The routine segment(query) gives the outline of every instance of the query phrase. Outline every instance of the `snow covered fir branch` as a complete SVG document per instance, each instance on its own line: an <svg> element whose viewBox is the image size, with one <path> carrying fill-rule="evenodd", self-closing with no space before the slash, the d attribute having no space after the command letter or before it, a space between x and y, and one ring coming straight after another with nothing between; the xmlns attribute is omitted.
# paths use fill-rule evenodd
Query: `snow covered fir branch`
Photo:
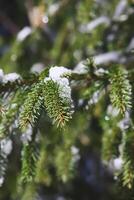
<svg viewBox="0 0 134 200"><path fill-rule="evenodd" d="M1 113L0 136L0 159L0 170L1 168L0 181L1 185L3 184L6 171L6 167L8 162L8 156L11 152L13 143L12 140L15 137L19 137L23 147L21 155L22 167L20 172L21 182L44 182L50 185L52 178L49 173L48 166L52 164L46 156L47 149L49 145L49 138L55 138L55 143L59 143L62 138L63 141L58 148L56 144L54 144L54 153L52 149L49 153L51 156L55 153L55 167L57 170L57 176L63 181L67 181L69 177L72 178L71 172L75 166L79 158L79 151L73 152L72 151L75 141L78 136L75 132L71 133L71 123L74 123L75 117L81 109L88 117L91 107L97 107L100 101L105 101L107 106L106 108L100 108L105 110L105 116L101 116L101 125L104 130L102 148L102 152L104 163L108 162L112 163L108 167L115 171L114 173L120 177L121 174L123 185L131 188L134 182L133 169L133 159L130 155L129 152L133 151L133 141L130 141L128 131L133 138L133 124L131 119L132 107L132 89L130 72L120 67L120 65L112 65L109 70L95 65L92 59L80 63L77 67L72 70L61 66L54 66L46 69L39 74L31 75L29 80L22 77L15 73L8 74L4 75L3 71L0 69L1 99L0 109ZM58 127L54 127L61 133L56 136L54 134L49 137L41 134L40 129L41 123L51 124L51 118L53 123ZM120 158L122 161L120 167L116 166L116 160ZM73 99L73 92L77 93L78 99ZM127 154L126 144L127 146L129 141L129 151ZM43 138L43 147L39 147L42 143ZM48 137L46 142L44 137ZM37 144L38 148L34 148ZM44 164L47 166L43 168Z"/></svg>

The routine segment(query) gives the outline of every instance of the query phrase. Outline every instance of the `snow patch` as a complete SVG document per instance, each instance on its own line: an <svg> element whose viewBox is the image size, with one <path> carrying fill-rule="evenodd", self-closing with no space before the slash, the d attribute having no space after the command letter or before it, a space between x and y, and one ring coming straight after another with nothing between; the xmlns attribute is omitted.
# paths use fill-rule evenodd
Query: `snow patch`
<svg viewBox="0 0 134 200"><path fill-rule="evenodd" d="M94 57L94 61L96 65L98 65L106 63L114 62L118 61L121 55L122 54L118 51L112 51L110 52L101 54Z"/></svg>
<svg viewBox="0 0 134 200"><path fill-rule="evenodd" d="M9 155L11 153L12 149L12 141L11 140L6 138L7 139L2 139L0 142L0 148L2 152L6 155Z"/></svg>
<svg viewBox="0 0 134 200"><path fill-rule="evenodd" d="M19 32L17 36L17 40L22 42L23 41L32 33L32 29L29 27L27 26L25 27Z"/></svg>
<svg viewBox="0 0 134 200"><path fill-rule="evenodd" d="M2 175L0 178L0 188L2 186L4 181L4 177Z"/></svg>
<svg viewBox="0 0 134 200"><path fill-rule="evenodd" d="M114 172L119 171L121 170L123 163L123 161L121 157L117 157L119 158L112 159L110 160L109 165L109 169Z"/></svg>
<svg viewBox="0 0 134 200"><path fill-rule="evenodd" d="M126 8L127 4L127 1L125 0L120 0L119 3L118 3L116 8L115 11L113 18L116 19L118 19L122 13L123 13Z"/></svg>
<svg viewBox="0 0 134 200"><path fill-rule="evenodd" d="M60 6L60 4L59 3L55 3L51 5L50 5L48 10L48 14L51 16L55 15L55 13L59 10Z"/></svg>
<svg viewBox="0 0 134 200"><path fill-rule="evenodd" d="M51 80L52 80L59 85L59 87L60 97L65 98L69 101L71 102L72 101L71 96L71 89L69 85L69 81L67 77L64 76L70 75L72 71L62 66L59 67L57 66L50 68L49 73L49 77L46 77L44 80L45 82Z"/></svg>
<svg viewBox="0 0 134 200"><path fill-rule="evenodd" d="M23 144L27 144L28 142L32 140L32 131L33 131L31 126L30 123L26 131L25 130L25 134L24 132L21 137L21 142L22 140Z"/></svg>
<svg viewBox="0 0 134 200"><path fill-rule="evenodd" d="M89 33L95 29L97 27L102 24L109 25L110 21L108 17L106 16L100 16L100 17L94 20L87 24L83 24L79 27L79 31L82 33Z"/></svg>
<svg viewBox="0 0 134 200"><path fill-rule="evenodd" d="M19 79L20 79L20 75L16 73L8 73L10 74L6 74L3 79L3 83L13 82Z"/></svg>
<svg viewBox="0 0 134 200"><path fill-rule="evenodd" d="M29 70L33 73L41 73L44 69L44 64L42 63L35 63L34 65L33 63L31 70Z"/></svg>
<svg viewBox="0 0 134 200"><path fill-rule="evenodd" d="M120 170L122 168L122 164L123 164L122 158L119 157L119 158L114 159L114 167L116 170Z"/></svg>
<svg viewBox="0 0 134 200"><path fill-rule="evenodd" d="M113 117L117 117L119 113L119 110L118 109L114 107L110 104L107 109L107 113L108 115Z"/></svg>
<svg viewBox="0 0 134 200"><path fill-rule="evenodd" d="M100 68L96 70L95 73L97 76L102 76L100 75L108 74L108 71L103 69L104 68Z"/></svg>
<svg viewBox="0 0 134 200"><path fill-rule="evenodd" d="M80 159L79 150L77 147L73 146L71 148L72 158L72 162L75 163Z"/></svg>
<svg viewBox="0 0 134 200"><path fill-rule="evenodd" d="M79 149L77 147L73 146L72 145L71 150L72 154L75 155L79 153Z"/></svg>
<svg viewBox="0 0 134 200"><path fill-rule="evenodd" d="M2 82L4 77L4 73L2 69L0 69L0 82Z"/></svg>
<svg viewBox="0 0 134 200"><path fill-rule="evenodd" d="M87 73L87 67L88 66L84 65L84 61L82 61L78 63L74 69L73 72L80 74L84 74Z"/></svg>
<svg viewBox="0 0 134 200"><path fill-rule="evenodd" d="M96 104L99 100L100 98L100 91L98 90L94 92L91 99L88 101L88 105Z"/></svg>

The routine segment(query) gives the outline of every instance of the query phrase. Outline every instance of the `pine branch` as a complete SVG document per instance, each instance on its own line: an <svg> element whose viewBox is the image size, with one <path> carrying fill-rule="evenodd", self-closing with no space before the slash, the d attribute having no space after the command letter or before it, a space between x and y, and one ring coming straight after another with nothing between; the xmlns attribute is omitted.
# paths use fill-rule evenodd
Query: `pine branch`
<svg viewBox="0 0 134 200"><path fill-rule="evenodd" d="M6 155L1 151L1 146L0 149L0 181L1 179L0 188L3 183L4 181L5 171L6 173L7 164L8 160Z"/></svg>
<svg viewBox="0 0 134 200"><path fill-rule="evenodd" d="M44 103L47 111L50 118L52 118L54 123L56 123L58 127L64 127L69 120L72 116L71 102L67 101L69 100L65 98L60 96L60 90L58 84L51 80L47 80L49 81L46 81L43 92L44 96Z"/></svg>
<svg viewBox="0 0 134 200"><path fill-rule="evenodd" d="M121 141L121 133L117 131L119 131L116 127L112 129L110 126L108 131L108 129L105 130L102 140L102 156L104 160L109 162L112 157L118 157L119 153L119 148L118 148Z"/></svg>
<svg viewBox="0 0 134 200"><path fill-rule="evenodd" d="M122 173L123 185L128 187L130 190L134 184L134 158L133 154L134 150L134 132L130 130L126 133L124 133L123 140L123 156L122 154L123 158L123 166Z"/></svg>
<svg viewBox="0 0 134 200"><path fill-rule="evenodd" d="M33 183L27 183L25 190L23 187L21 196L22 197L21 200L34 200L38 199L37 189L36 185L32 182Z"/></svg>
<svg viewBox="0 0 134 200"><path fill-rule="evenodd" d="M19 112L20 108L21 107L26 96L25 96L27 93L27 89L23 88L22 89L15 91L15 95L14 92L12 98L11 96L11 101L7 102L9 103L7 110L3 115L1 120L0 129L0 138L2 138L9 134L9 130L10 128L13 124L16 119Z"/></svg>
<svg viewBox="0 0 134 200"><path fill-rule="evenodd" d="M132 104L131 103L131 94L132 96L131 90L131 86L128 79L127 78L127 74L125 70L121 68L115 68L117 69L113 69L110 74L110 95L111 101L113 105L114 106L118 109L123 116L127 110L131 108Z"/></svg>
<svg viewBox="0 0 134 200"><path fill-rule="evenodd" d="M40 83L35 84L32 88L30 92L29 92L27 97L24 103L22 112L21 112L19 120L20 122L20 127L22 130L26 128L27 127L29 123L35 123L35 122L38 118L40 114L40 111L43 99L42 98L42 82L38 82Z"/></svg>
<svg viewBox="0 0 134 200"><path fill-rule="evenodd" d="M74 174L74 164L75 164L71 150L70 146L68 145L67 149L66 147L61 147L56 149L55 154L55 164L57 173L57 177L64 182L66 182L72 178Z"/></svg>
<svg viewBox="0 0 134 200"><path fill-rule="evenodd" d="M8 160L8 155L11 153L12 149L12 142L9 138L5 138L2 140L0 140L0 187L1 187L4 181L4 177L6 172Z"/></svg>
<svg viewBox="0 0 134 200"><path fill-rule="evenodd" d="M23 183L32 182L35 176L36 166L37 156L37 152L35 147L35 143L34 145L31 141L30 143L26 144L23 145L22 154L22 163L21 178L21 182Z"/></svg>
<svg viewBox="0 0 134 200"><path fill-rule="evenodd" d="M3 93L10 91L15 91L17 89L22 88L26 86L30 86L35 83L37 82L39 77L38 76L33 74L28 74L30 75L26 75L28 76L20 79L21 80L17 80L10 82L10 81L6 83L1 83L0 86L0 90L1 94L5 94Z"/></svg>
<svg viewBox="0 0 134 200"><path fill-rule="evenodd" d="M40 154L38 160L36 169L36 173L35 182L45 184L49 186L50 185L52 180L51 181L51 177L49 171L49 156L47 150L44 145L43 145L40 151Z"/></svg>

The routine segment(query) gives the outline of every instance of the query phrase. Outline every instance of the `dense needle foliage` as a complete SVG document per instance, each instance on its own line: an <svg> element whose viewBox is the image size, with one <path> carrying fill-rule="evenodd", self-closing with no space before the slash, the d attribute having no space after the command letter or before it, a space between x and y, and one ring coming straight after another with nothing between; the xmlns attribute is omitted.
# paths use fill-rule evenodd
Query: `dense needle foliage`
<svg viewBox="0 0 134 200"><path fill-rule="evenodd" d="M134 159L133 155L134 149L134 47L134 0L128 0L39 0L28 0L22 1L16 0L12 2L1 0L0 5L0 200L41 200L48 199L61 200L85 200L89 199L100 200L130 200L134 198Z"/></svg>

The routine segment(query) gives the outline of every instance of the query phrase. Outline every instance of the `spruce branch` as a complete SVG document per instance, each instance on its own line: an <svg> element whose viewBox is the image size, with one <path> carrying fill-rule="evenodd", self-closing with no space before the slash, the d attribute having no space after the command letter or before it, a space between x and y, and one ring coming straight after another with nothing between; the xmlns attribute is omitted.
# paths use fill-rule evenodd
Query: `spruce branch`
<svg viewBox="0 0 134 200"><path fill-rule="evenodd" d="M40 111L42 103L42 82L38 82L40 83L35 84L32 88L30 92L29 92L27 97L24 103L22 113L21 111L19 121L20 123L20 127L22 130L26 128L27 128L28 124L31 123L33 124L38 118L40 114Z"/></svg>
<svg viewBox="0 0 134 200"><path fill-rule="evenodd" d="M116 68L112 70L110 74L110 98L113 105L115 107L119 110L122 115L124 115L127 110L131 108L132 104L131 103L131 94L132 96L131 90L131 86L127 77L127 73L124 69L120 68Z"/></svg>
<svg viewBox="0 0 134 200"><path fill-rule="evenodd" d="M5 138L1 140L0 141L0 187L1 187L4 181L4 177L6 172L8 161L8 155L11 153L12 149L12 142L9 138Z"/></svg>
<svg viewBox="0 0 134 200"><path fill-rule="evenodd" d="M55 156L55 162L54 160L55 164L57 173L57 177L64 182L66 182L72 178L74 174L74 162L75 164L72 153L71 154L71 149L68 144L67 146L69 147L61 147L56 149Z"/></svg>
<svg viewBox="0 0 134 200"><path fill-rule="evenodd" d="M109 126L109 130L106 129L103 136L102 141L102 156L104 160L109 162L112 157L118 157L119 153L119 148L118 148L121 141L121 133L119 133L117 128L111 129Z"/></svg>
<svg viewBox="0 0 134 200"><path fill-rule="evenodd" d="M3 184L4 180L4 178L6 171L8 159L6 155L1 151L1 145L0 147L0 176L1 182L0 186Z"/></svg>
<svg viewBox="0 0 134 200"><path fill-rule="evenodd" d="M32 182L33 183L27 183L25 190L23 191L22 192L21 196L22 196L21 200L34 200L38 199L37 189L36 185Z"/></svg>
<svg viewBox="0 0 134 200"><path fill-rule="evenodd" d="M13 94L10 101L7 103L9 104L7 108L7 111L5 111L2 117L0 127L0 138L2 138L9 134L9 130L11 126L12 126L17 117L19 113L19 111L23 103L23 100L24 102L26 96L25 95L27 94L27 90L28 89L22 88L19 90L15 91L15 95L13 92Z"/></svg>
<svg viewBox="0 0 134 200"><path fill-rule="evenodd" d="M51 181L51 177L49 171L49 156L47 150L43 144L42 147L41 147L39 156L37 164L36 171L35 181L36 183L40 183L45 184L49 186L50 185L52 180Z"/></svg>
<svg viewBox="0 0 134 200"><path fill-rule="evenodd" d="M134 158L133 154L134 150L134 132L131 130L127 131L129 132L124 133L123 140L123 151L122 149L123 164L122 175L123 185L128 187L130 190L134 184Z"/></svg>
<svg viewBox="0 0 134 200"><path fill-rule="evenodd" d="M32 182L35 176L36 167L37 157L37 151L35 147L35 144L32 142L28 143L23 145L22 154L22 164L21 175L21 179L20 179L22 183Z"/></svg>
<svg viewBox="0 0 134 200"><path fill-rule="evenodd" d="M13 81L11 82L9 81L6 83L1 82L0 86L0 90L1 94L5 94L3 93L10 91L15 91L17 89L23 88L27 86L28 86L28 87L37 82L39 77L37 77L39 76L34 74L30 74L18 80Z"/></svg>
<svg viewBox="0 0 134 200"><path fill-rule="evenodd" d="M44 103L49 116L49 117L53 119L53 123L56 123L57 125L57 127L64 127L69 120L72 116L72 112L71 103L68 99L60 96L60 89L58 84L52 80L47 80L45 83L43 95L44 95Z"/></svg>

